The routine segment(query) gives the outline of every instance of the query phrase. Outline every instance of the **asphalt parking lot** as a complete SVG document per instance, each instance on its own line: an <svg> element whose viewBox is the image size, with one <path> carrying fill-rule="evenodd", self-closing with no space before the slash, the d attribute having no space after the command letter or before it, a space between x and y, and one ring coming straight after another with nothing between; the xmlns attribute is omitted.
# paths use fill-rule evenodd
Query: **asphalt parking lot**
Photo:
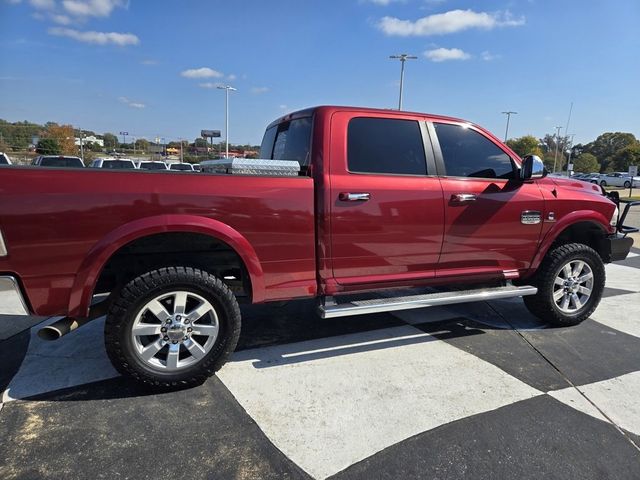
<svg viewBox="0 0 640 480"><path fill-rule="evenodd" d="M0 345L0 389L4 391L0 413L0 477L4 479L148 479L171 478L207 479L324 478L348 479L395 478L484 478L640 479L640 250L636 248L625 262L608 265L605 297L593 317L575 328L549 328L528 314L520 300L497 301L333 320L315 318L313 301L292 302L285 305L244 308L243 332L237 352L219 374L198 388L156 395L117 375L106 358L101 336L102 320L98 320L56 342L42 342L28 326L44 319L29 319L6 330Z"/></svg>

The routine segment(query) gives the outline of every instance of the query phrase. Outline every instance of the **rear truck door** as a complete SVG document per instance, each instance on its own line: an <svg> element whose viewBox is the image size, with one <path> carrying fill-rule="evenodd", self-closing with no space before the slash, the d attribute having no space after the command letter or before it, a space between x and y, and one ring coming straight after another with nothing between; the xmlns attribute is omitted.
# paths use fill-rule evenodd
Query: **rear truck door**
<svg viewBox="0 0 640 480"><path fill-rule="evenodd" d="M440 172L444 199L444 241L436 276L487 274L491 277L518 278L519 271L528 269L537 250L545 214L542 193L535 181L520 182L517 165L508 152L486 133L469 124L440 121L427 124L432 137L437 166Z"/></svg>
<svg viewBox="0 0 640 480"><path fill-rule="evenodd" d="M331 125L330 180L330 202L331 254L334 279L340 285L374 284L434 277L443 238L442 228L444 219L442 191L435 169L433 154L424 120L418 117L338 111L332 115Z"/></svg>

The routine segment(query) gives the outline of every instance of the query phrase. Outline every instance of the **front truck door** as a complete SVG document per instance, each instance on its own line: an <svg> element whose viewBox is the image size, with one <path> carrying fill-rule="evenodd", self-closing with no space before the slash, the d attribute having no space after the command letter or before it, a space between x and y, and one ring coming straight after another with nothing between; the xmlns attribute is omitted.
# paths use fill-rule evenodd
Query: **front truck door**
<svg viewBox="0 0 640 480"><path fill-rule="evenodd" d="M335 112L331 119L330 192L331 257L335 281L340 285L374 284L434 277L443 237L443 203L441 187L435 171L435 164L425 122L405 116L394 118L384 114L359 116L353 112Z"/></svg>
<svg viewBox="0 0 640 480"><path fill-rule="evenodd" d="M496 142L483 132L470 125L443 122L430 124L429 129L434 140L434 148L437 165L444 175L441 179L444 199L445 219L444 242L436 276L485 274L506 278L516 278L522 270L528 269L537 250L545 214L542 194L535 181L519 182L517 164Z"/></svg>

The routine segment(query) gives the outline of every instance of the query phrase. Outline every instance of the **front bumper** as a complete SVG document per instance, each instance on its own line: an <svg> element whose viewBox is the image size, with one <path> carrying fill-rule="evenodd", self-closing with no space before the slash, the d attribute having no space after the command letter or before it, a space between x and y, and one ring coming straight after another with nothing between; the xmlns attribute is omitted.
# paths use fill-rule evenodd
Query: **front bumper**
<svg viewBox="0 0 640 480"><path fill-rule="evenodd" d="M29 315L29 310L23 297L17 280L11 276L0 276L0 314L9 315Z"/></svg>
<svg viewBox="0 0 640 480"><path fill-rule="evenodd" d="M599 251L605 263L620 261L626 259L634 242L632 238L618 234L613 234L600 240Z"/></svg>

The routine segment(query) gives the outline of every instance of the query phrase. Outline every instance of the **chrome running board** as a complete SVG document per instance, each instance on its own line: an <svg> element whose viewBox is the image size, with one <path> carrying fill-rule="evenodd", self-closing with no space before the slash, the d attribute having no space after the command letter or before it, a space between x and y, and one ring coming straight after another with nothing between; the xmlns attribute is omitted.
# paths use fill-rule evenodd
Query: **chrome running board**
<svg viewBox="0 0 640 480"><path fill-rule="evenodd" d="M443 305L518 297L537 294L537 288L533 286L510 286L481 289L456 291L441 292L407 296L401 296L351 301L347 303L335 303L325 298L318 308L320 317L325 319L349 316L420 308Z"/></svg>

